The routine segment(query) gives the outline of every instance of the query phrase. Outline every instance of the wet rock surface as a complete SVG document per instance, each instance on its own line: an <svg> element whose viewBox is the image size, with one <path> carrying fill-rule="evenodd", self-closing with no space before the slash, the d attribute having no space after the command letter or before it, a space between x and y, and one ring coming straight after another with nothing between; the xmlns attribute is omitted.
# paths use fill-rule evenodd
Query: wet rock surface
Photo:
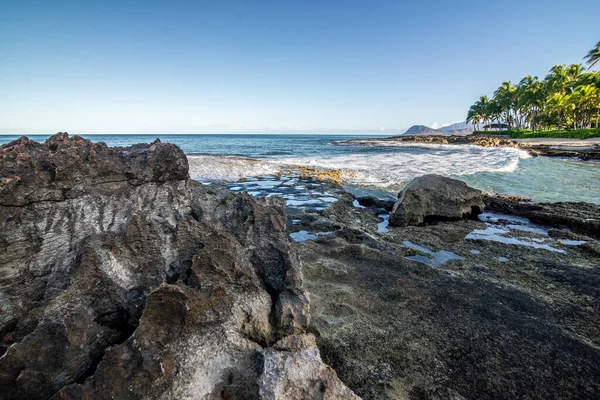
<svg viewBox="0 0 600 400"><path fill-rule="evenodd" d="M520 215L526 217L534 222L555 227L566 227L579 232L592 235L597 238L600 237L600 206L594 204L578 202L542 203L534 203L527 199L512 198L509 196L486 196L484 199L487 207L492 210L508 214Z"/></svg>
<svg viewBox="0 0 600 400"><path fill-rule="evenodd" d="M300 262L311 300L311 332L315 335L323 358L355 393L366 399L560 399L600 398L600 243L592 231L577 228L578 224L598 216L598 206L572 203L531 205L524 199L486 198L486 211L475 220L442 221L421 226L381 227L389 216L383 208L362 206L340 188L332 185L328 190L340 199L325 210L295 210L288 218L288 232L327 233L293 243L292 250ZM551 215L562 215L562 220L552 221Z"/></svg>
<svg viewBox="0 0 600 400"><path fill-rule="evenodd" d="M228 190L208 187L188 179L186 156L175 146L158 142L126 148L112 148L80 138L58 133L42 145L23 138L0 148L0 353L0 392L4 399L35 399L262 398L305 398L306 392L317 398L348 398L354 395L322 361L307 329L310 321L309 304L300 269L289 252L284 201L277 198L256 199L246 193L234 194ZM294 353L283 348L294 345Z"/></svg>
<svg viewBox="0 0 600 400"><path fill-rule="evenodd" d="M438 175L428 174L414 179L403 188L398 195L398 200L394 206L389 219L391 226L402 226L415 225L442 220L456 220L464 218L474 218L484 210L484 204L481 198L481 191L470 187L461 181Z"/></svg>
<svg viewBox="0 0 600 400"><path fill-rule="evenodd" d="M61 134L42 144L22 139L0 148L0 391L2 398L61 399L231 398L302 399L308 398L425 399L491 399L600 398L600 244L598 240L599 206L581 203L534 204L524 199L484 196L486 211L477 218L433 222L419 226L390 226L390 202L373 198L355 198L329 177L295 169L285 176L272 176L224 185L206 186L188 179L186 159L177 147L160 143L117 149Z"/></svg>

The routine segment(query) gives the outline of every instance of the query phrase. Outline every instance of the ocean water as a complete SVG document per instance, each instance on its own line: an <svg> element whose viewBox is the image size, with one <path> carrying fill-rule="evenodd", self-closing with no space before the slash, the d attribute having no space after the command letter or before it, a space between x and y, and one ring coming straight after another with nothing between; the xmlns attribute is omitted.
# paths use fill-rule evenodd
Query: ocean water
<svg viewBox="0 0 600 400"><path fill-rule="evenodd" d="M363 135L367 140L349 144L343 140L360 137L347 135L278 134L246 135L227 135L223 134L201 135L87 135L83 136L94 141L101 141L113 146L127 146L135 143L150 142L158 138L165 142L176 143L188 155L191 177L205 182L216 181L234 182L244 179L274 175L287 165L303 165L342 170L345 188L358 194L374 194L381 197L392 196L414 177L429 173L436 173L460 179L486 192L511 194L531 198L537 201L584 201L600 204L600 163L558 158L531 157L524 151L511 148L484 148L473 146L422 145L415 147L401 143L378 143L372 140L384 135ZM0 135L0 145L16 139L20 135ZM33 140L44 141L49 135L27 135Z"/></svg>

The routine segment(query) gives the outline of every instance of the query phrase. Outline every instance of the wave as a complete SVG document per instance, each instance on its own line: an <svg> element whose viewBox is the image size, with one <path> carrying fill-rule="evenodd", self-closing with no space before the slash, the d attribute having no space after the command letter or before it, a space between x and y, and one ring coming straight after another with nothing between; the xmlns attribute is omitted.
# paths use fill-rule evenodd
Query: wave
<svg viewBox="0 0 600 400"><path fill-rule="evenodd" d="M206 180L235 181L243 178L274 175L287 166L298 165L329 169L341 170L344 181L348 185L375 187L390 190L395 190L417 176L434 173L449 176L471 175L480 172L510 173L517 170L521 159L530 157L528 153L522 150L513 148L486 148L469 145L426 145L428 151L389 152L384 150L374 153L327 154L314 156L302 156L272 159L256 159L240 157L206 155L202 156L189 156L191 176L196 179Z"/></svg>
<svg viewBox="0 0 600 400"><path fill-rule="evenodd" d="M188 158L190 176L194 179L205 181L218 181L233 182L241 180L244 178L273 175L277 174L279 170L278 166L261 160L244 157L216 155L189 155Z"/></svg>
<svg viewBox="0 0 600 400"><path fill-rule="evenodd" d="M400 186L418 176L434 173L449 176L471 175L480 172L512 172L518 169L520 159L531 157L528 153L520 149L508 148L483 148L475 146L451 146L435 145L426 153L395 152L391 153L359 154L279 159L278 162L284 163L343 170L344 183L362 186L373 186L383 188Z"/></svg>

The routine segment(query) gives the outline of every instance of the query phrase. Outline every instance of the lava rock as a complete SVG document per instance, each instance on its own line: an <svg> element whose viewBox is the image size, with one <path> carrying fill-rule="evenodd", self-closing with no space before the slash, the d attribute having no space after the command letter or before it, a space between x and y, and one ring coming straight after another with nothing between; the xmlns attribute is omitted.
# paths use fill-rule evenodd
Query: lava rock
<svg viewBox="0 0 600 400"><path fill-rule="evenodd" d="M52 136L42 145L24 136L12 142L0 146L0 204L6 206L21 206L42 201L59 201L80 196L106 185L114 185L120 183L135 185L151 182L179 181L188 179L188 161L183 151L173 144L163 144L158 140L151 144L140 144L125 148L111 148L102 142L94 143L79 136L70 137L67 133L59 133Z"/></svg>
<svg viewBox="0 0 600 400"><path fill-rule="evenodd" d="M417 225L442 220L458 220L466 217L471 218L475 217L483 211L484 205L481 196L481 191L470 187L461 181L433 174L429 174L414 179L399 192L397 201L390 216L390 225L399 226Z"/></svg>
<svg viewBox="0 0 600 400"><path fill-rule="evenodd" d="M304 335L310 322L309 303L299 267L290 255L285 224L285 201L274 198L262 199L206 186L188 179L187 158L177 146L158 142L118 149L61 133L40 144L23 137L0 148L0 388L3 399L57 399L258 398L266 361L263 350L269 354L269 370L286 372L288 367L275 365L288 359L271 345L291 335ZM327 374L316 348L306 345L312 359L303 370L316 378L308 382L298 380L290 390L298 392L334 383L337 388L345 387L335 374Z"/></svg>
<svg viewBox="0 0 600 400"><path fill-rule="evenodd" d="M600 206L596 204L580 202L534 203L531 199L525 199L512 196L500 195L484 195L483 198L487 209L500 213L517 215L528 218L533 222L554 227L568 227L574 231L591 235L596 237L600 237Z"/></svg>
<svg viewBox="0 0 600 400"><path fill-rule="evenodd" d="M386 199L381 199L374 196L362 196L356 198L359 204L365 207L373 207L383 209L387 211L392 211L395 201Z"/></svg>

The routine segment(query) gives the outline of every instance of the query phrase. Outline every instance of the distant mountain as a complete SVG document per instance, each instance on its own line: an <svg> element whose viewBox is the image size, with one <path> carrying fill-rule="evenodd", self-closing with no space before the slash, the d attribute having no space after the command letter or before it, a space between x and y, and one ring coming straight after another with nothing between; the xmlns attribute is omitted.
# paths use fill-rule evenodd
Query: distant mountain
<svg viewBox="0 0 600 400"><path fill-rule="evenodd" d="M469 130L473 131L474 127L472 124L465 122L458 122L460 123L455 123L450 125L438 128L438 130L446 132L461 131Z"/></svg>
<svg viewBox="0 0 600 400"><path fill-rule="evenodd" d="M447 134L446 132L439 130L433 129L423 125L414 125L408 129L404 134L405 135L443 135Z"/></svg>
<svg viewBox="0 0 600 400"><path fill-rule="evenodd" d="M465 122L456 123L436 129L432 128L422 125L414 125L407 130L403 135L439 135L443 136L456 135L462 136L467 135L473 133L473 125Z"/></svg>

